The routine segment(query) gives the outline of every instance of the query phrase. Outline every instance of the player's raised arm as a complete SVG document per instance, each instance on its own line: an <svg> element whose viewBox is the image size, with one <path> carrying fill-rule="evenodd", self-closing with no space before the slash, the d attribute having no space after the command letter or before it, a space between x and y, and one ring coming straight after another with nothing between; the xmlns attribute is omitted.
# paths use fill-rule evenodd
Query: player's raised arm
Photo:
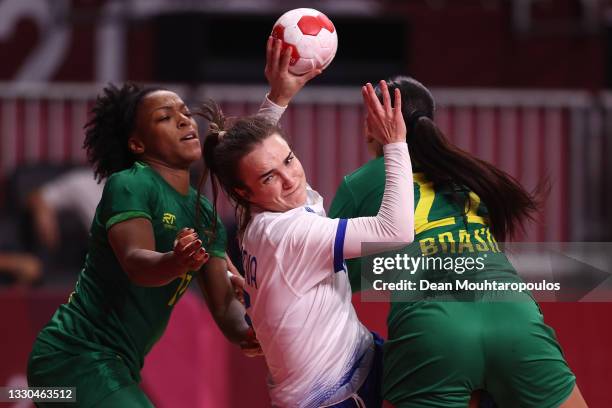
<svg viewBox="0 0 612 408"><path fill-rule="evenodd" d="M291 100L303 87L306 83L321 73L331 62L335 55L337 47L337 35L332 22L326 17L322 17L317 21L324 22L318 35L317 41L300 41L300 36L308 35L311 39L312 35L296 31L297 37L292 36L293 43L286 42L285 34L286 30L302 30L298 27L289 27L301 10L290 10L280 17L275 24L266 44L266 65L264 71L267 80L270 86L270 90L260 109L258 114L266 117L275 123L279 121L285 109ZM309 55L311 58L304 58L299 55Z"/></svg>
<svg viewBox="0 0 612 408"><path fill-rule="evenodd" d="M298 75L294 74L289 71L289 65L291 58L291 48L287 48L283 49L282 41L269 36L266 46L266 64L264 72L270 88L257 114L266 118L274 123L278 123L281 117L290 101L303 87L308 81L321 73L321 69L315 69L304 75Z"/></svg>
<svg viewBox="0 0 612 408"><path fill-rule="evenodd" d="M385 174L386 180L384 193L380 209L375 217L364 217L348 219L344 244L344 258L354 258L362 255L362 242L372 242L409 243L414 240L414 198L412 169L406 141L406 127L401 110L401 96L399 90L395 90L393 106L385 81L380 82L383 98L382 104L378 99L371 84L367 84L362 89L363 100L367 110L367 125L374 138L383 145L385 165Z"/></svg>
<svg viewBox="0 0 612 408"><path fill-rule="evenodd" d="M268 39L266 49L266 59L265 76L270 86L269 99L276 104L280 106L287 106L292 98L298 93L307 82L321 73L321 69L316 68L302 75L297 75L289 71L289 67L292 51L292 47L283 47L283 42L270 36Z"/></svg>

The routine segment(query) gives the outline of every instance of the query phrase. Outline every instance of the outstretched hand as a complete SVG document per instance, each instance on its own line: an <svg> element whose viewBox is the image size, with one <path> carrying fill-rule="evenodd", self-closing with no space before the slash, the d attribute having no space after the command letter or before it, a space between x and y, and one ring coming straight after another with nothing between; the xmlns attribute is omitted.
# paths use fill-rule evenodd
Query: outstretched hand
<svg viewBox="0 0 612 408"><path fill-rule="evenodd" d="M399 88L395 88L393 108L391 105L391 100L388 88L385 81L381 81L380 86L383 102L380 102L371 84L369 83L362 87L362 94L366 111L366 121L367 133L383 145L396 142L406 142L406 128L401 109L401 96Z"/></svg>
<svg viewBox="0 0 612 408"><path fill-rule="evenodd" d="M202 241L198 238L198 234L192 229L188 228L184 228L178 233L174 242L173 253L178 264L186 270L197 271L206 263L209 258L209 255L202 246Z"/></svg>
<svg viewBox="0 0 612 408"><path fill-rule="evenodd" d="M289 72L289 68L292 51L292 47L288 46L283 51L282 40L273 38L271 35L267 40L265 75L270 86L269 99L278 105L283 106L287 106L292 98L296 95L307 82L321 73L321 69L315 69L303 75L296 75Z"/></svg>

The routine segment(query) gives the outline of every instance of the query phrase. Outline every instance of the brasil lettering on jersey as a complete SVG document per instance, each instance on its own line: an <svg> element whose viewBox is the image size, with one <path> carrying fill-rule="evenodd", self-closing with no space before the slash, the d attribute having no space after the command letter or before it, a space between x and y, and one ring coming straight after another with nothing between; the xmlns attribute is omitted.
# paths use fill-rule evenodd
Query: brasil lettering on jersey
<svg viewBox="0 0 612 408"><path fill-rule="evenodd" d="M497 253L501 252L498 244L488 228L483 226L482 228L469 232L465 230L443 232L434 237L429 237L420 239L419 244L421 251L424 256L429 256L437 253L452 254L456 254L482 252L490 252Z"/></svg>

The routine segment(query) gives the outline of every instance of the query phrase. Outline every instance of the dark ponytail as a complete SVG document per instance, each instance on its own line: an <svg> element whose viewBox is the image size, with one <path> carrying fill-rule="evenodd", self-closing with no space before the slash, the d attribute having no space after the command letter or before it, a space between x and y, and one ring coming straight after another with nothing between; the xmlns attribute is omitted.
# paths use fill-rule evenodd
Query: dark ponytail
<svg viewBox="0 0 612 408"><path fill-rule="evenodd" d="M225 126L225 118L219 106L212 100L208 100L202 104L195 113L205 118L209 123L209 127L202 148L203 152L204 168L202 175L198 184L198 195L200 195L208 178L209 174L211 179L211 187L213 195L213 218L211 228L212 234L216 236L218 215L217 204L217 200L219 192L218 181L215 171L214 162L214 154ZM200 204L196 208L196 220L198 221L200 217Z"/></svg>
<svg viewBox="0 0 612 408"><path fill-rule="evenodd" d="M84 126L86 133L83 146L86 150L89 163L93 166L96 179L100 181L114 173L131 167L137 159L128 147L128 139L136 125L136 118L138 107L141 101L147 94L164 88L144 88L132 83L126 83L120 88L112 84L104 88L102 94L98 96L91 112L93 116L89 122Z"/></svg>
<svg viewBox="0 0 612 408"><path fill-rule="evenodd" d="M203 156L205 168L200 185L204 184L206 178L210 175L213 198L213 210L216 220L217 212L217 203L219 192L219 186L223 190L234 206L238 227L239 237L243 233L251 217L251 211L250 202L238 193L238 189L248 192L249 190L242 180L239 173L239 164L240 160L271 135L276 133L283 136L277 125L260 116L253 116L230 120L225 116L216 102L211 99L202 104L196 113L206 119L209 123L209 128L203 144Z"/></svg>
<svg viewBox="0 0 612 408"><path fill-rule="evenodd" d="M516 235L519 230L523 230L525 221L534 219L534 214L539 208L538 196L544 193L546 184L542 182L535 193L531 194L524 189L516 179L489 163L475 157L450 143L433 121L435 108L432 95L422 84L410 77L398 76L387 81L390 92L395 88L399 88L402 94L402 109L408 130L407 141L411 157L414 163L434 185L448 187L452 191L459 187L466 187L478 195L487 208L490 230L497 240L501 242ZM379 88L376 93L380 96Z"/></svg>

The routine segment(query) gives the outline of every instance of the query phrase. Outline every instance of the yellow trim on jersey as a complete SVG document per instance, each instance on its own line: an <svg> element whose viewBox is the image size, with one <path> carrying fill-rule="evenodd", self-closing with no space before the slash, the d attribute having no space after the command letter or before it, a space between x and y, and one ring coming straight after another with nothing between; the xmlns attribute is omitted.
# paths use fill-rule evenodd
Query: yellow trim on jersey
<svg viewBox="0 0 612 408"><path fill-rule="evenodd" d="M478 216L476 212L480 204L480 197L476 194L470 190L469 195L469 200L470 201L466 202L465 210L467 217L467 223L477 223L481 224L486 225L485 218Z"/></svg>
<svg viewBox="0 0 612 408"><path fill-rule="evenodd" d="M425 224L419 225L419 226L415 228L415 233L418 234L431 229L439 227L446 226L454 225L455 223L455 217L448 217L446 218L445 218L429 222Z"/></svg>
<svg viewBox="0 0 612 408"><path fill-rule="evenodd" d="M415 226L415 231L417 234L425 228L427 228L428 220L428 215L432 207L435 196L435 192L432 187L433 183L428 181L420 172L413 175L413 179L419 186L419 192L420 194L418 202L415 209L415 218L414 222Z"/></svg>
<svg viewBox="0 0 612 408"><path fill-rule="evenodd" d="M432 221L425 224L419 225L415 230L415 234L419 234L423 232L427 231L431 229L440 227L454 225L456 221L456 217L449 217L441 219ZM478 224L487 225L487 220L482 217L468 214L467 219L468 223L473 223Z"/></svg>
<svg viewBox="0 0 612 408"><path fill-rule="evenodd" d="M419 200L415 208L415 234L419 234L434 228L454 225L456 221L456 217L448 217L436 220L429 221L428 216L432 208L435 197L435 192L432 182L428 181L422 173L415 173L412 178L419 186ZM480 204L480 199L478 195L470 191L469 194L469 202L466 202L465 209L468 223L473 223L487 225L487 221L485 217L478 216L476 212Z"/></svg>

